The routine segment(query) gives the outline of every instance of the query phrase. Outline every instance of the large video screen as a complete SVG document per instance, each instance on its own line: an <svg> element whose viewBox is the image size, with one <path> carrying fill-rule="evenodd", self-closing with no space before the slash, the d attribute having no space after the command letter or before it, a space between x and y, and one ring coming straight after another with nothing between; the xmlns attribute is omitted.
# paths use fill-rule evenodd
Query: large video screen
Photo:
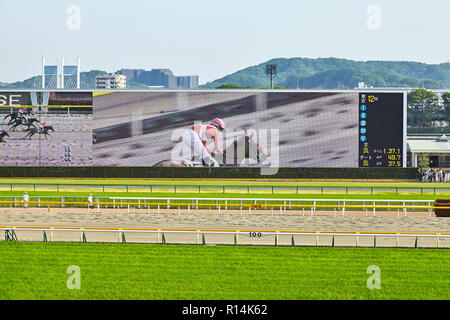
<svg viewBox="0 0 450 320"><path fill-rule="evenodd" d="M0 146L1 150L0 159L1 166L92 166L92 92L0 92L0 114L2 118L0 133Z"/></svg>
<svg viewBox="0 0 450 320"><path fill-rule="evenodd" d="M406 138L405 113L405 92L392 92L268 90L179 90L124 91L118 90L113 92L70 92L66 91L0 92L0 111L3 115L0 163L4 166L143 166L188 167L210 166L245 167L405 167Z"/></svg>

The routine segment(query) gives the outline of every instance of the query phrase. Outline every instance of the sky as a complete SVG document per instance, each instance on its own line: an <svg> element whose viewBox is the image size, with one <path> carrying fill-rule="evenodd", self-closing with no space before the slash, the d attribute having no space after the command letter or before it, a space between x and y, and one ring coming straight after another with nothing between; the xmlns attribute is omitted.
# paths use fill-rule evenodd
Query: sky
<svg viewBox="0 0 450 320"><path fill-rule="evenodd" d="M270 59L298 57L315 58L335 57L362 61L373 60L404 60L435 64L450 61L450 0L312 0L308 1L294 0L166 0L162 1L144 0L117 1L113 0L0 0L0 24L2 49L0 53L0 82L21 81L40 73L42 57L46 57L47 64L55 65L59 56L64 56L66 65L75 64L77 55L81 57L81 71L98 70L114 72L122 68L169 68L177 75L198 75L200 85L247 67L263 63Z"/></svg>

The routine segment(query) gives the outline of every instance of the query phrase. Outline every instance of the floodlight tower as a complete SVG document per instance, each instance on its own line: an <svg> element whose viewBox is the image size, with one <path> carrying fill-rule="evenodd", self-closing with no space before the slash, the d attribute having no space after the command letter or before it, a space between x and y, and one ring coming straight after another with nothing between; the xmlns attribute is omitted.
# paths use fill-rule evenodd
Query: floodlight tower
<svg viewBox="0 0 450 320"><path fill-rule="evenodd" d="M277 64L266 64L266 74L270 79L270 89L273 89L273 79L276 77L277 73Z"/></svg>
<svg viewBox="0 0 450 320"><path fill-rule="evenodd" d="M41 73L42 71L41 78L41 88L44 89L45 89L45 57L42 57L42 66Z"/></svg>
<svg viewBox="0 0 450 320"><path fill-rule="evenodd" d="M77 83L76 88L79 89L80 89L80 62L81 61L80 57L77 57Z"/></svg>
<svg viewBox="0 0 450 320"><path fill-rule="evenodd" d="M65 75L64 68L64 57L61 57L60 60L60 88L64 89L65 85L64 86L64 82L65 78L64 80Z"/></svg>

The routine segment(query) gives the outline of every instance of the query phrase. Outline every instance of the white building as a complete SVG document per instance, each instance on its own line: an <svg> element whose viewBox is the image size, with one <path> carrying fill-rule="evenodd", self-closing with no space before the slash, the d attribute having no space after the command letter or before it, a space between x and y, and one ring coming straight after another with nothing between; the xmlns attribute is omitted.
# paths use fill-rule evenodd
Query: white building
<svg viewBox="0 0 450 320"><path fill-rule="evenodd" d="M126 88L126 76L121 74L117 74L111 73L109 74L103 74L96 77L96 84L95 82L96 89L122 89Z"/></svg>
<svg viewBox="0 0 450 320"><path fill-rule="evenodd" d="M409 166L415 167L420 166L420 158L426 156L429 160L428 168L450 168L450 144L449 139L446 135L438 136L431 134L427 135L423 134L421 135L408 136L407 143L407 157L410 162Z"/></svg>

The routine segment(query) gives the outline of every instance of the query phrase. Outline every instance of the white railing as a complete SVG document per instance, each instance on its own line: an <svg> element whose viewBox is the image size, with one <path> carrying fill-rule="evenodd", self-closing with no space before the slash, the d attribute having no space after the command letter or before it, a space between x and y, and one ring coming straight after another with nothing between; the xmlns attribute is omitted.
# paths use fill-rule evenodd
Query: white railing
<svg viewBox="0 0 450 320"><path fill-rule="evenodd" d="M370 208L380 203L386 203L386 207L411 206L416 206L416 203L422 209L427 209L432 208L435 200L389 199L325 199L321 198L317 199L309 199L263 198L197 198L175 197L94 197L94 202L106 202L99 199L107 199L113 201L113 207L120 205L128 205L124 200L138 200L137 205L147 205L148 200L165 201L169 207L177 204L170 201L176 201L191 202L196 205L201 201L216 201L210 205L214 206L221 206L228 210L228 203L232 201L238 201L242 204L264 204L277 202L285 208L289 208L289 205L307 203L311 203L313 207L322 203L334 203L345 212L345 206L352 203L357 203ZM29 196L29 202L37 202L37 207L42 202L47 202L52 199L58 199L62 207L68 199L78 199L83 200L75 202L87 202L87 197L77 196ZM0 196L0 200L5 199L11 199L18 204L22 200L22 196ZM234 204L232 207L236 207Z"/></svg>
<svg viewBox="0 0 450 320"><path fill-rule="evenodd" d="M321 246L335 246L335 239L339 237L355 237L355 247L360 246L360 237L373 237L373 247L376 247L376 238L396 238L396 243L395 247L400 247L400 238L415 238L415 243L414 247L418 248L418 238L434 238L436 241L436 247L440 248L440 241L450 239L450 233L414 233L392 232L373 232L335 231L297 231L275 230L237 230L185 229L146 229L124 228L100 228L88 227L84 228L60 227L0 227L4 232L37 231L44 232L44 239L47 239L46 232L49 232L49 241L54 241L54 237L53 232L80 232L80 242L86 242L85 233L93 232L114 233L118 234L118 242L125 242L125 234L141 233L157 234L158 236L156 243L163 244L169 243L165 239L165 234L192 234L196 236L196 241L192 242L173 242L173 244L207 244L204 236L207 235L217 234L234 236L232 243L225 244L239 245L239 236L243 236L256 239L268 236L274 236L274 245L279 246L279 236L291 236L291 246L296 246L294 240L296 236L314 236L316 240L315 244L318 246L320 242L318 237L323 236L333 237L331 243L322 243ZM210 241L208 244L217 244ZM450 249L450 243L447 244ZM199 239L202 235L202 240Z"/></svg>
<svg viewBox="0 0 450 320"><path fill-rule="evenodd" d="M265 204L267 209L272 209L279 204L281 210L286 210L295 208L299 209L299 206L303 205L313 213L316 209L329 210L333 210L333 203L344 216L346 208L354 209L352 206L365 210L372 209L375 216L376 214L377 205L383 203L387 204L379 207L388 210L397 209L402 209L403 214L407 214L408 209L427 211L431 215L434 204L434 200L389 199L289 199L283 198L279 199L275 198L197 198L175 197L165 198L155 197L111 197L109 198L113 203L113 207L128 205L124 200L129 201L138 201L138 205L146 206L149 201L165 202L168 209L179 206L175 201L183 202L183 206L187 206L189 211L193 207L198 208L200 202L209 201L215 201L209 205L218 209L220 214L221 207L226 210L233 209L238 209L242 211L243 206L251 212L252 208L247 205L253 203L255 207L259 204ZM320 205L324 203L330 204L328 208ZM239 206L229 203L239 201ZM158 213L161 207L158 206Z"/></svg>
<svg viewBox="0 0 450 320"><path fill-rule="evenodd" d="M179 214L183 208L188 214L195 209L209 209L210 215L214 209L220 215L222 210L237 210L242 214L244 208L250 214L256 210L263 210L259 213L266 213L269 209L273 215L276 210L280 214L287 212L305 215L310 211L310 215L314 215L317 209L321 212L334 212L335 217L339 212L344 216L346 211L363 212L366 217L371 210L376 217L376 211L387 212L392 215L395 209L399 217L401 209L406 217L409 209L415 212L426 212L431 218L434 208L434 200L388 199L266 199L244 198L180 198L132 197L118 197L104 198L96 197L95 201L88 203L83 197L81 201L66 201L70 199L81 199L77 197L64 197L59 201L42 201L39 196L35 202L30 196L30 201L24 202L14 197L14 201L0 199L0 206L9 207L11 212L14 207L35 207L46 206L49 213L54 207L69 208L88 208L88 213L96 206L99 213L101 209L117 209L118 213L122 207L127 207L128 211L144 208L149 212L154 209L158 214L164 208L170 209L177 208ZM105 198L109 201L99 201Z"/></svg>

